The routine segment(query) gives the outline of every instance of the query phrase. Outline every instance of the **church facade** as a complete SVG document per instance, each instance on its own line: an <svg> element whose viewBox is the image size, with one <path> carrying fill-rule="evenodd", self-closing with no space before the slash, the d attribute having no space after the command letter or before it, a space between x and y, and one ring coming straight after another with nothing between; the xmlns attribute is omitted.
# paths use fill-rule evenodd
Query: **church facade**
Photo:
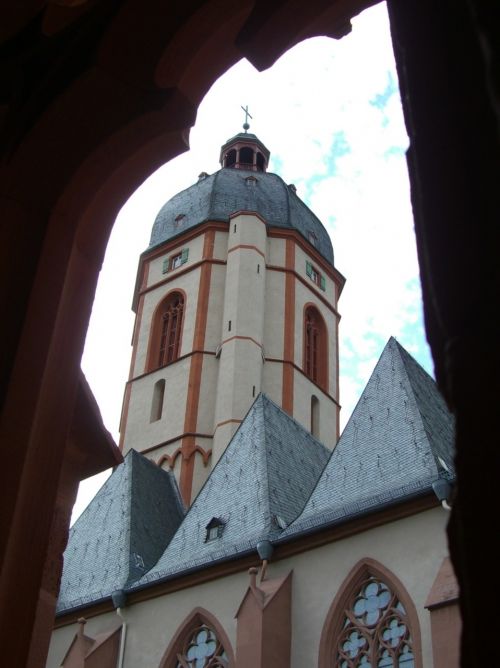
<svg viewBox="0 0 500 668"><path fill-rule="evenodd" d="M149 248L141 255L134 299L136 318L130 376L124 395L120 441L125 457L73 527L67 547L56 623L47 666L255 667L316 666L320 668L458 666L459 622L456 585L449 563L444 530L453 479L453 422L431 378L394 339L390 339L345 429L339 438L338 303L345 280L335 266L331 242L324 226L280 177L267 171L270 151L246 128L221 148L221 170L212 175L201 173L197 183L165 203L154 224Z"/></svg>

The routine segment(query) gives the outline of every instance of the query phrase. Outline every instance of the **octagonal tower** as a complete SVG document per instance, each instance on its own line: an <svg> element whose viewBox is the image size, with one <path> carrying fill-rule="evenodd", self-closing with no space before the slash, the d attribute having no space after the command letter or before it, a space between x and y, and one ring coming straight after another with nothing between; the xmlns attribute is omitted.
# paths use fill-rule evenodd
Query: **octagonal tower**
<svg viewBox="0 0 500 668"><path fill-rule="evenodd" d="M265 393L331 449L336 445L339 427L338 376L338 300L345 280L335 268L330 237L320 221L298 197L294 185L288 185L278 176L267 171L270 152L256 136L245 131L228 140L221 148L221 169L212 175L202 173L195 184L174 196L160 210L153 226L149 248L140 257L134 300L136 316L130 374L125 393L121 424L121 446L124 451L133 448L147 455L160 465L174 469L186 504L194 498L260 391Z"/></svg>

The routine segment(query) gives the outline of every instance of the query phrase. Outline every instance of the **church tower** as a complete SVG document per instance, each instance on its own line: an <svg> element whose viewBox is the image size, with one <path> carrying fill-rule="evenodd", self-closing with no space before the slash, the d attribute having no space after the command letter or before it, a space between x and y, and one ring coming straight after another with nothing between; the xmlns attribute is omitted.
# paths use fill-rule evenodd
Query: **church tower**
<svg viewBox="0 0 500 668"><path fill-rule="evenodd" d="M191 503L259 393L264 392L329 448L335 447L339 431L338 358L338 300L345 280L335 268L331 238L319 220L297 196L295 187L267 170L270 151L244 124L244 131L229 139L220 150L221 169L214 174L201 173L196 183L173 197L162 207L154 223L149 248L141 255L133 303L136 314L130 375L126 386L120 430L122 451L134 448L176 474L185 503Z"/></svg>

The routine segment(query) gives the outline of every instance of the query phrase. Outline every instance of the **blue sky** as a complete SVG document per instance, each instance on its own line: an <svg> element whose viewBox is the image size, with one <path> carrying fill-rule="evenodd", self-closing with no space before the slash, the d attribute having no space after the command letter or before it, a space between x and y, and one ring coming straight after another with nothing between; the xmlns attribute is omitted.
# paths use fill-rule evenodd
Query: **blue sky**
<svg viewBox="0 0 500 668"><path fill-rule="evenodd" d="M200 171L216 172L221 144L240 130L244 119L240 106L248 105L253 118L250 129L271 149L270 169L297 186L297 192L323 222L332 237L336 265L347 280L340 304L340 385L343 425L349 417L387 340L392 334L432 374L432 364L422 324L421 297L405 155L408 144L401 108L385 4L378 4L353 21L353 32L338 42L328 38L309 39L287 52L271 69L259 74L247 61L241 61L216 82L203 101L190 136L191 150L159 169L133 194L120 212L111 237L96 296L82 366L100 406L106 426L117 440L124 385L128 374L133 317L131 303L139 253L147 247L154 218L166 199L195 182ZM80 510L102 478L87 485L79 503Z"/></svg>

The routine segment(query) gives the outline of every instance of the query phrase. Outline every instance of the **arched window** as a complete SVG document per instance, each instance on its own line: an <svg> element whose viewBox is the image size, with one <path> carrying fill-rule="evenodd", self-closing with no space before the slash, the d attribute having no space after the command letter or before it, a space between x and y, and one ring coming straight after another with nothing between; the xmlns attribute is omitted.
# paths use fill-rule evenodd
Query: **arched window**
<svg viewBox="0 0 500 668"><path fill-rule="evenodd" d="M201 608L196 608L181 625L171 642L160 664L160 668L234 668L235 663L233 652L226 634L213 615Z"/></svg>
<svg viewBox="0 0 500 668"><path fill-rule="evenodd" d="M318 399L315 395L311 395L311 433L314 437L319 438L320 430L320 403Z"/></svg>
<svg viewBox="0 0 500 668"><path fill-rule="evenodd" d="M151 408L150 423L161 419L163 407L164 394L165 390L165 379L160 379L154 384L152 403Z"/></svg>
<svg viewBox="0 0 500 668"><path fill-rule="evenodd" d="M395 576L374 561L366 559L353 570L338 593L327 617L320 644L319 668L422 668L418 622L416 611L411 599Z"/></svg>
<svg viewBox="0 0 500 668"><path fill-rule="evenodd" d="M306 375L313 381L325 389L327 388L327 330L323 319L316 307L310 305L306 307L304 315L304 357L303 368Z"/></svg>
<svg viewBox="0 0 500 668"><path fill-rule="evenodd" d="M164 301L160 303L154 315L149 348L147 370L151 371L166 365L176 360L179 355L183 320L184 304L184 298L182 294L178 292L174 292L167 296Z"/></svg>

